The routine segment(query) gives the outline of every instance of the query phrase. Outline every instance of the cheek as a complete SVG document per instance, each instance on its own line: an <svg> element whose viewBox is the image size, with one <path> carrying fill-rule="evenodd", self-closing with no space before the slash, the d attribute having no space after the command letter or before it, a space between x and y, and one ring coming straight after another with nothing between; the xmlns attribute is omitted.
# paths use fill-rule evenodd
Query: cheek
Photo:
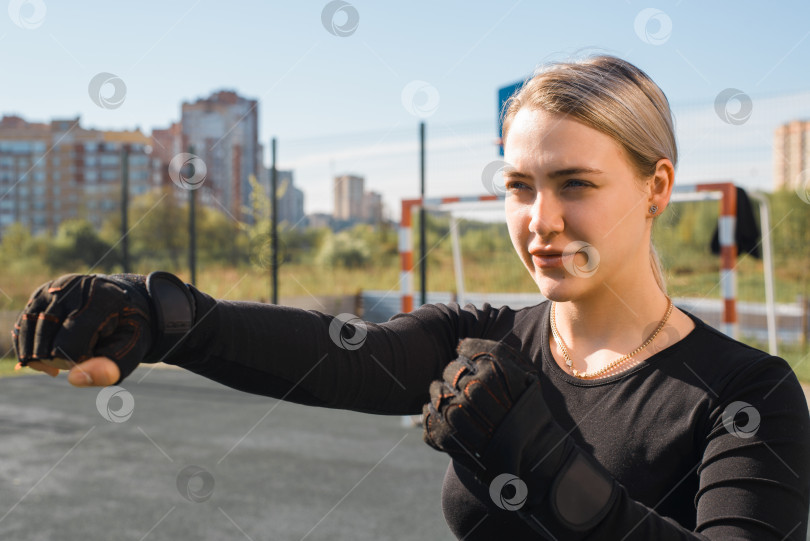
<svg viewBox="0 0 810 541"><path fill-rule="evenodd" d="M604 215L597 217L596 221L590 221L588 231L593 232L590 241L599 252L601 261L600 265L606 269L638 264L639 257L644 257L644 251L649 242L645 234L644 217L637 216L634 209L622 209L622 212L608 212Z"/></svg>
<svg viewBox="0 0 810 541"><path fill-rule="evenodd" d="M528 217L521 207L512 206L507 203L506 208L506 222L509 234L513 245L519 253L525 250L526 245L525 241L528 234Z"/></svg>
<svg viewBox="0 0 810 541"><path fill-rule="evenodd" d="M601 236L601 242L605 244L625 247L634 246L644 240L647 228L646 217L638 212L636 208L623 209L619 212L612 212L606 215L602 221L601 226L604 232Z"/></svg>

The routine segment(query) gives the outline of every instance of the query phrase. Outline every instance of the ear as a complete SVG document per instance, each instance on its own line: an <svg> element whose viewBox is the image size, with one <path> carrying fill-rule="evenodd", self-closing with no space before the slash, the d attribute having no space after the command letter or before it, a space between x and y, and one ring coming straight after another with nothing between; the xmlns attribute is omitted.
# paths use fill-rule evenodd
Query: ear
<svg viewBox="0 0 810 541"><path fill-rule="evenodd" d="M671 161L666 158L662 158L657 162L654 173L650 179L648 188L649 194L648 208L655 205L658 209L655 215L662 213L668 205L674 184L674 167Z"/></svg>

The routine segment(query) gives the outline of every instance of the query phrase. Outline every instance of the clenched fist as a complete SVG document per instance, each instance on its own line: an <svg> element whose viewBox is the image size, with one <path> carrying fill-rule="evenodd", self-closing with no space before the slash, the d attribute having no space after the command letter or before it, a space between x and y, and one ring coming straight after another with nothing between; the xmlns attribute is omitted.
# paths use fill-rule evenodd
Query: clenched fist
<svg viewBox="0 0 810 541"><path fill-rule="evenodd" d="M77 385L118 383L130 374L140 362L159 362L190 328L193 322L193 299L185 284L171 274L159 272L148 275L90 275L68 274L44 284L33 293L12 331L14 347L21 366L29 365L52 374L59 369L72 369L68 380Z"/></svg>

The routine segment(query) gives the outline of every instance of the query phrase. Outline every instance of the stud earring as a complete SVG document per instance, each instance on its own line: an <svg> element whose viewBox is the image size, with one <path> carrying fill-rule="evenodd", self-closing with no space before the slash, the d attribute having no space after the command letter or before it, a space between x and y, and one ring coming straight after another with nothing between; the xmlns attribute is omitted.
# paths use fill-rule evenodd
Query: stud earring
<svg viewBox="0 0 810 541"><path fill-rule="evenodd" d="M654 215L657 213L658 207L655 205L651 205L649 209L649 212Z"/></svg>

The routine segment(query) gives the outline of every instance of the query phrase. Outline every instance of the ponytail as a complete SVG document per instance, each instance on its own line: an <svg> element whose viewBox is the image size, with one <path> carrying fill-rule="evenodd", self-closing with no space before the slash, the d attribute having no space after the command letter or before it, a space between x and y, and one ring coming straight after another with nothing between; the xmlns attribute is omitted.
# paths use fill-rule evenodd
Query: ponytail
<svg viewBox="0 0 810 541"><path fill-rule="evenodd" d="M665 294L667 293L665 272L652 240L651 237L650 244L650 264L655 280L659 287Z"/></svg>

